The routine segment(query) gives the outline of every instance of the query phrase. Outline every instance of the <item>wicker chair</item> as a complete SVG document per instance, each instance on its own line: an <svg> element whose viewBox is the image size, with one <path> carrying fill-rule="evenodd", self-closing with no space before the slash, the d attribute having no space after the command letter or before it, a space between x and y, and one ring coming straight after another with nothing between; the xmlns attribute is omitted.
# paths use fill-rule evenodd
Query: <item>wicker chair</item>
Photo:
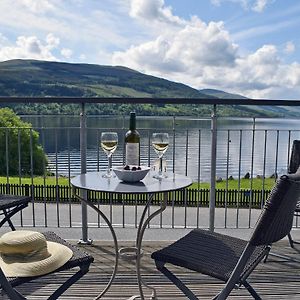
<svg viewBox="0 0 300 300"><path fill-rule="evenodd" d="M300 140L294 140L293 142L290 160L288 172L291 174L296 173L300 165ZM288 239L291 247L294 248L295 243L296 244L300 244L300 242L293 240L293 239L290 232L288 234ZM294 214L294 216L299 217L300 217L300 198L297 202Z"/></svg>
<svg viewBox="0 0 300 300"><path fill-rule="evenodd" d="M281 239L290 232L292 225L295 207L300 195L300 173L289 175L283 175L278 179L258 220L253 232L252 236L248 242L241 239L199 229L195 229L181 239L166 247L153 253L151 257L154 259L157 269L170 279L189 299L198 299L193 292L168 269L166 268L165 264L171 264L202 273L221 280L226 283L224 288L214 299L222 300L227 298L234 287L243 285L250 293L254 299L261 299L257 293L247 280L248 277L258 264L269 252L271 244Z"/></svg>
<svg viewBox="0 0 300 300"><path fill-rule="evenodd" d="M58 269L50 273L54 273L74 268L79 267L79 270L66 280L48 299L52 300L56 299L63 293L73 284L89 271L89 265L93 262L94 258L88 254L82 251L78 248L70 244L58 236L53 232L46 232L42 234L44 234L47 240L63 244L70 248L73 252L73 255L70 260ZM14 287L19 286L24 283L31 281L40 277L49 275L49 273L45 275L32 277L21 277L7 278L4 274L0 267L0 282L2 290L8 295L10 299L16 300L27 299L17 291ZM47 278L45 276L45 281L46 283Z"/></svg>
<svg viewBox="0 0 300 300"><path fill-rule="evenodd" d="M21 210L28 206L28 204L31 200L31 197L25 196L4 195L2 195L4 194L0 195L0 215L1 215L5 216L3 218L0 222L0 227L1 227L7 222L12 230L16 230L11 220L11 217Z"/></svg>

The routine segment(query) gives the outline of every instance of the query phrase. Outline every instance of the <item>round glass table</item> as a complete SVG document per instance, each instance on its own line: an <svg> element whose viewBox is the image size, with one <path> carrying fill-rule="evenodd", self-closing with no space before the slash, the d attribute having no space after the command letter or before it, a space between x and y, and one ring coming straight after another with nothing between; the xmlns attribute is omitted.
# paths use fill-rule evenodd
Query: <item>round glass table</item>
<svg viewBox="0 0 300 300"><path fill-rule="evenodd" d="M142 287L142 285L152 290L151 298L156 300L156 292L154 288L148 285L142 280L140 268L141 264L142 242L144 233L150 221L156 216L164 211L167 205L169 194L173 191L185 188L192 184L192 181L189 177L173 173L168 173L166 178L159 179L153 178L154 173L150 171L143 180L133 183L122 182L116 177L106 178L102 177L103 173L99 172L87 172L89 173L79 175L71 179L71 183L74 189L74 195L80 200L96 211L104 220L107 224L111 232L114 242L116 256L115 261L115 266L110 281L103 291L98 295L97 299L102 297L109 288L112 283L117 271L119 255L126 257L133 255L136 260L136 265L137 279L139 287L140 295L131 297L130 299L134 299L138 297L145 299ZM104 192L118 194L148 194L148 199L141 216L138 227L135 247L124 249L118 249L118 244L115 232L111 223L102 211L98 208L96 204L87 199L80 194L76 194L79 188L79 192L83 190L89 191ZM154 211L146 217L148 209L152 201L153 196L158 193L163 194L160 206Z"/></svg>

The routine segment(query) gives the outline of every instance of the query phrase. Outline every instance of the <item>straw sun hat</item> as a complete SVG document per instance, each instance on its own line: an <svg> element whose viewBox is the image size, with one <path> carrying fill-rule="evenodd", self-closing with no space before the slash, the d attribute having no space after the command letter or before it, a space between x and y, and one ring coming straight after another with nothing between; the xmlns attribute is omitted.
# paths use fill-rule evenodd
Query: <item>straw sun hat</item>
<svg viewBox="0 0 300 300"><path fill-rule="evenodd" d="M71 258L73 254L72 250L62 244L46 241L45 236L41 233L33 231L29 231L17 230L18 231L13 231L3 234L0 239L0 266L2 270L7 277L27 277L43 275L51 272L62 266Z"/></svg>

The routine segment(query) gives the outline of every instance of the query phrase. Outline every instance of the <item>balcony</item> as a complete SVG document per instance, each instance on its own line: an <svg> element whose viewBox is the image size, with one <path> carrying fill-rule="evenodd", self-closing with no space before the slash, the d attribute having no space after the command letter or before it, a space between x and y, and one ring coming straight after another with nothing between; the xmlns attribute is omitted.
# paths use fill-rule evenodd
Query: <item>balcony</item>
<svg viewBox="0 0 300 300"><path fill-rule="evenodd" d="M215 112L218 105L244 104L239 100L188 99L158 99L159 103L185 103L212 104L212 118L208 120L211 128L201 129L193 140L190 132L185 129L178 129L174 126L176 119L170 117L172 126L166 129L173 138L168 159L168 165L171 171L179 172L183 175L193 176L196 187L180 194L170 195L176 200L171 200L165 212L151 221L146 231L143 247L145 254L143 258L142 273L147 283L156 287L160 299L185 299L182 294L157 272L148 254L195 227L225 232L233 235L246 237L253 227L268 194L267 177L280 174L286 172L292 140L298 138L298 129L289 128L281 129L265 129L257 128L257 119L253 119L251 127L243 129L227 129L217 127L218 117ZM32 196L32 205L14 218L13 222L19 228L32 228L39 231L52 230L75 243L81 238L86 241L89 237L95 240L93 246L82 246L96 258L96 262L88 274L64 295L63 299L92 299L104 287L110 276L114 260L113 255L111 237L105 223L97 214L74 199L69 181L62 189L59 184L61 169L59 154L59 137L62 133L61 129L35 126L40 132L41 141L52 132L53 148L51 166L55 181L54 185L43 184L37 187L32 176L29 183L22 183L24 179L20 169L19 183L13 184L10 180L9 167L7 159L7 182L1 186L1 193L27 194ZM13 98L12 101L81 103L82 111L80 128L66 128L65 132L70 147L70 131L75 130L76 139L80 141L81 165L72 166L71 161L71 147L65 152L67 164L64 175L68 178L78 173L93 170L99 171L105 168L99 151L89 152L87 140L91 136L98 136L104 128L93 128L86 126L85 103L92 102L105 103L111 101L130 103L134 102L147 103L150 99L57 99ZM300 266L298 262L272 257L270 263L263 264L252 274L251 281L263 299L287 299L291 295L300 297L298 290L298 277ZM95 194L88 194L89 199L93 199L109 219L116 229L118 237L122 237L120 244L128 245L134 241L138 222L143 207L141 199L137 201L129 197L124 202L119 197ZM110 290L103 299L125 299L134 294L138 294L134 263L121 260L118 275ZM201 275L187 272L184 276L199 296L203 295L203 299L210 299L221 289L222 283ZM288 246L286 239L273 246L272 251L297 259L299 253ZM249 100L246 105L275 105L300 106L300 101L262 100ZM151 166L153 159L150 152L149 135L153 129L141 128L142 133L146 137L143 162ZM258 192L253 188L251 182L256 175L255 163L260 164L261 188ZM35 284L24 286L25 290L37 299L45 295L46 291L40 291ZM232 292L231 299L251 299L246 291L239 290ZM233 173L238 184L233 192L228 188L229 178ZM245 173L250 173L249 189L241 188L242 180ZM225 189L218 189L216 180L221 169ZM299 220L295 217L293 234L300 239L298 226ZM177 139L179 131L183 132L185 143L180 146ZM244 140L246 136L252 141L244 153ZM184 153L183 164L176 163L179 152ZM114 163L121 165L124 161L121 153ZM203 147L204 135L210 140L208 147ZM193 146L196 150L197 155L191 156L188 150ZM217 153L221 143L226 151ZM245 156L248 162L247 167L242 167ZM209 182L209 187L203 188L203 181ZM260 150L259 160L255 153L259 146ZM160 203L154 199L152 209ZM7 141L5 155L7 156L9 145ZM2 227L0 233L5 232L8 227ZM125 128L117 129L124 135ZM9 141L9 129L5 129ZM160 240L155 239L159 231ZM43 285L42 278L39 285ZM95 160L90 160L93 155ZM268 169L268 164L273 166Z"/></svg>
<svg viewBox="0 0 300 300"><path fill-rule="evenodd" d="M288 262L282 259L271 257L269 262L260 264L250 277L249 280L263 299L269 300L278 299L300 299L299 280L300 264L295 262ZM61 299L77 300L92 299L97 296L106 285L110 277L114 259L114 252L112 243L108 242L98 241L92 246L82 246L95 257L95 261L89 272L63 295ZM186 299L180 291L155 269L155 265L149 255L155 250L165 246L168 242L151 242L149 241L144 243L143 249L145 254L142 263L142 275L144 280L150 285L156 288L158 299ZM119 271L109 291L100 299L126 299L139 293L135 275L135 265L133 261L131 262L120 260ZM211 299L223 288L223 283L215 279L199 274L177 269L177 274L184 279L188 286L202 299ZM19 290L31 299L41 300L49 296L47 288L42 288L45 284L44 278L37 281L23 285ZM273 251L279 253L290 256L292 258L299 259L299 253L289 247L286 241L280 241L273 246ZM228 299L253 299L245 289L238 289L233 291ZM52 286L59 282L59 276L65 276L66 274L58 274L50 280L47 280L47 285L51 281ZM130 243L122 241L121 246L128 246ZM151 294L145 289L146 296ZM3 296L3 300L8 299Z"/></svg>

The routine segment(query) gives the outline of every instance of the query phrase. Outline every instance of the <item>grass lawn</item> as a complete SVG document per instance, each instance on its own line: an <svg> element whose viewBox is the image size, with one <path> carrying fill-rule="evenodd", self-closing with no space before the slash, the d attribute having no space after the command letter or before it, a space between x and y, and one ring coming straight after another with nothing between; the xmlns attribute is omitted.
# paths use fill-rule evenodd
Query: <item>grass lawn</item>
<svg viewBox="0 0 300 300"><path fill-rule="evenodd" d="M228 183L228 189L238 189L240 184L240 189L250 189L251 185L251 180L252 182L252 189L254 190L258 190L262 189L264 183L264 189L266 190L270 190L274 186L275 180L274 178L265 178L263 183L263 178L253 178L253 180L249 179L244 179L243 177L240 181L236 180L228 180L228 182L224 181L216 183L216 188L219 189L226 189ZM210 184L206 182L198 184L197 182L196 182L192 184L190 188L198 188L198 186L201 188L205 189L209 189L210 188Z"/></svg>
<svg viewBox="0 0 300 300"><path fill-rule="evenodd" d="M237 180L228 180L228 189L238 189L240 183L240 189L250 189L251 185L251 179L244 179L244 178L239 181ZM254 178L252 181L252 186L253 190L258 190L262 189L263 184L263 180L260 178ZM267 190L271 189L274 185L275 181L274 178L264 178L264 189ZM209 183L205 182L199 184L196 182L189 187L196 189L199 187L203 189L209 189L210 185ZM56 185L56 178L53 176L47 176L45 179L45 185ZM69 179L66 177L59 177L57 181L59 185L69 186ZM44 185L44 178L39 176L33 178L33 184L38 185ZM19 184L20 180L19 177L9 177L9 184ZM32 182L31 177L21 177L21 184L31 184ZM217 182L216 187L218 189L226 189L226 180L221 182ZM0 177L0 184L4 184L8 182L6 177Z"/></svg>
<svg viewBox="0 0 300 300"><path fill-rule="evenodd" d="M45 184L48 185L56 185L56 180L55 176L47 176L45 179ZM44 178L39 176L35 177L33 177L33 184L38 185L44 185ZM68 186L69 184L69 179L66 177L59 177L58 180L58 184ZM18 177L9 177L9 183L12 184L19 184L20 182L20 178ZM32 182L32 181L31 177L22 177L21 180L21 184L29 184L29 186ZM7 182L7 178L5 177L0 177L0 184L6 184Z"/></svg>

